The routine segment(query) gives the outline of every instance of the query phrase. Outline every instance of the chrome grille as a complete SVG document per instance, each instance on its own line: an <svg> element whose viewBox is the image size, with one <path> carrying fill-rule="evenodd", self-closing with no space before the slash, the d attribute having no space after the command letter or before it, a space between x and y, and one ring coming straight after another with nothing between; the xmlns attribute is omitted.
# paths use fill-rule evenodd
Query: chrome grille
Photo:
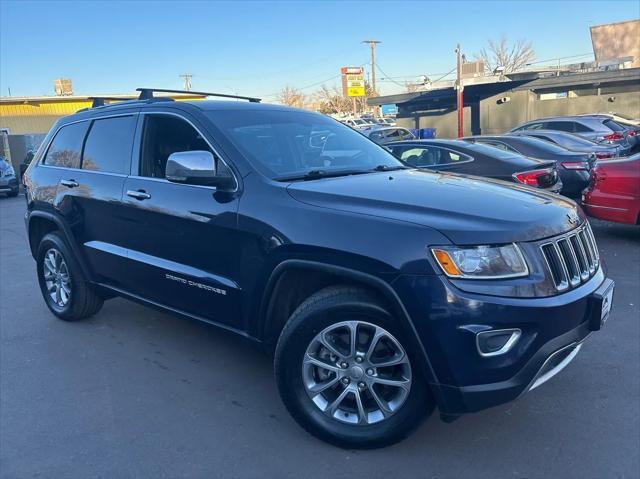
<svg viewBox="0 0 640 479"><path fill-rule="evenodd" d="M575 287L588 280L597 270L599 266L599 254L593 233L589 224L585 222L582 226L566 234L562 235L542 244L540 248L554 283L557 290L562 291Z"/></svg>

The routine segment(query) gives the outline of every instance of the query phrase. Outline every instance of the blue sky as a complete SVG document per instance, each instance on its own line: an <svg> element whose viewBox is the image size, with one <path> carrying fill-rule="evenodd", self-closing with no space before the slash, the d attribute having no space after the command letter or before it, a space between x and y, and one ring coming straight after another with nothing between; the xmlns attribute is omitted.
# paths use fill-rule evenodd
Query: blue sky
<svg viewBox="0 0 640 479"><path fill-rule="evenodd" d="M640 1L531 1L361 2L206 2L143 1L139 2L95 1L73 2L0 0L0 95L7 96L9 87L13 96L52 94L54 78L71 78L77 94L131 92L138 86L181 88L180 73L193 73L193 89L255 95L271 99L285 84L302 88L309 94L322 84L338 84L339 67L368 63L369 51L360 41L372 37L383 42L377 49L377 62L388 75L401 82L425 73L431 77L450 70L455 65L454 48L458 41L469 58L491 38L499 38L503 32L510 40L525 39L532 41L538 60L591 53L589 25L640 18ZM401 87L384 80L379 88L383 94L396 92Z"/></svg>

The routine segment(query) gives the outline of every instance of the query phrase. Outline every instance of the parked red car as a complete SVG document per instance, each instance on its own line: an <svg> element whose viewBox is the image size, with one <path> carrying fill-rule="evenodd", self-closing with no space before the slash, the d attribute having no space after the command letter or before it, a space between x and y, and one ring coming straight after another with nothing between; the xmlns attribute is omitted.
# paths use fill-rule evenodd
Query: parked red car
<svg viewBox="0 0 640 479"><path fill-rule="evenodd" d="M588 215L601 219L628 224L640 224L640 153L627 158L616 160L599 161L591 171L591 184L584 192L582 198L584 208Z"/></svg>

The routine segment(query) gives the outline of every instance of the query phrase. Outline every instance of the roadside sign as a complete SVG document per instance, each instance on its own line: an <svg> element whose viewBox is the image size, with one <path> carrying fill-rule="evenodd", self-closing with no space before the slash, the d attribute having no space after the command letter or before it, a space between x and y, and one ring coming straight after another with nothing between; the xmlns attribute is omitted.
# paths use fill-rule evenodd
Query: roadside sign
<svg viewBox="0 0 640 479"><path fill-rule="evenodd" d="M342 67L341 70L343 95L349 97L361 97L366 95L365 88L363 67Z"/></svg>

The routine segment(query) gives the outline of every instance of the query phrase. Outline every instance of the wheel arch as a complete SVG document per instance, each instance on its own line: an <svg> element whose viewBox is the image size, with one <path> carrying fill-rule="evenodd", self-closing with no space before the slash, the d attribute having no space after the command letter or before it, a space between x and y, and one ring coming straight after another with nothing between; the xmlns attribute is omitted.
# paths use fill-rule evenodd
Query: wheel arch
<svg viewBox="0 0 640 479"><path fill-rule="evenodd" d="M316 291L331 284L344 284L360 286L380 295L393 316L399 319L401 326L412 343L413 348L423 359L420 364L427 380L433 385L438 383L436 375L423 345L405 307L397 294L388 283L377 277L367 273L340 266L306 260L293 259L283 261L274 268L266 284L262 298L259 314L258 334L267 350L272 350L287 319L282 317L282 311L278 311L278 304L282 290L288 285L283 282L291 272L303 272L311 277L308 294L302 298L301 302ZM294 309L298 305L289 305L289 310Z"/></svg>
<svg viewBox="0 0 640 479"><path fill-rule="evenodd" d="M43 237L47 234L54 231L60 232L74 255L82 271L86 278L91 278L90 271L84 257L81 252L68 227L59 217L52 213L44 211L35 210L29 213L27 224L28 238L30 250L32 255L35 259L39 244Z"/></svg>

